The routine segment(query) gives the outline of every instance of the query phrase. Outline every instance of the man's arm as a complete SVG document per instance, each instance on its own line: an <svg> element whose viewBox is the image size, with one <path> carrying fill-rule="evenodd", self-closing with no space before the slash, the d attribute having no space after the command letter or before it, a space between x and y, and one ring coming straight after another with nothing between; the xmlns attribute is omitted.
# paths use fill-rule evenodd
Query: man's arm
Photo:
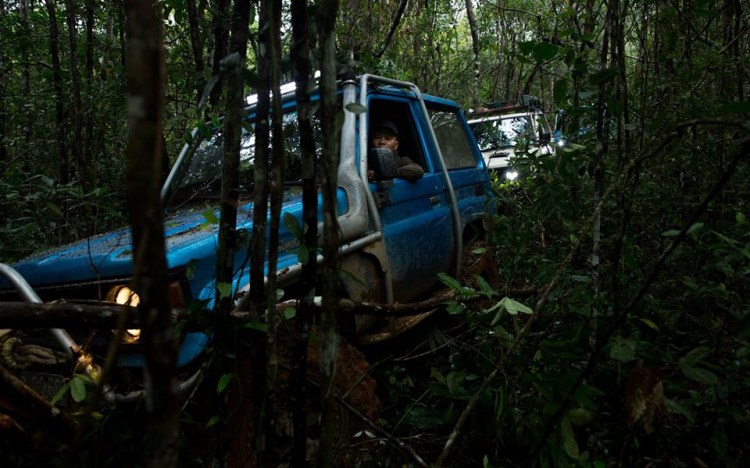
<svg viewBox="0 0 750 468"><path fill-rule="evenodd" d="M419 165L413 162L410 158L406 157L398 157L396 161L397 165L397 177L403 179L410 181L414 181L418 180L422 178L424 174L423 168Z"/></svg>

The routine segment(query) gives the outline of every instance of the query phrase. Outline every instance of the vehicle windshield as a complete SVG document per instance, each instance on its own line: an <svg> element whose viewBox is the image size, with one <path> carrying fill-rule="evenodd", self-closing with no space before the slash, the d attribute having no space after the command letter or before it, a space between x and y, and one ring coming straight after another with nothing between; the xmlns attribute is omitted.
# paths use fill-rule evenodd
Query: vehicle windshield
<svg viewBox="0 0 750 468"><path fill-rule="evenodd" d="M182 163L170 189L170 197L167 207L167 211L174 211L192 206L197 202L202 204L219 200L221 188L221 167L225 136L224 130L220 128L213 133L210 139L196 138L193 150ZM302 178L302 170L300 146L300 137L296 110L283 115L282 123L285 140L284 151L286 159L285 181L288 187L300 186ZM253 191L255 147L255 123L244 123L240 143L240 200L251 200ZM313 131L316 144L316 153L319 158L321 151L321 132L318 118L313 116ZM271 175L269 169L269 181Z"/></svg>
<svg viewBox="0 0 750 468"><path fill-rule="evenodd" d="M533 128L529 116L520 116L504 117L492 120L483 120L471 123L470 125L480 148L483 151L488 151L512 147L517 145L521 138L533 139Z"/></svg>

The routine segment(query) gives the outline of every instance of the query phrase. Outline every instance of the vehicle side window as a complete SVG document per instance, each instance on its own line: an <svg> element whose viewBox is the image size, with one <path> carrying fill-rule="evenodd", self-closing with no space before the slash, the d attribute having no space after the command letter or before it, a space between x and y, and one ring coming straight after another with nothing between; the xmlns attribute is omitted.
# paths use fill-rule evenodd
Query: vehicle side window
<svg viewBox="0 0 750 468"><path fill-rule="evenodd" d="M459 117L455 112L435 109L429 109L429 114L446 167L449 170L462 168L477 167L477 160L468 136L464 127Z"/></svg>
<svg viewBox="0 0 750 468"><path fill-rule="evenodd" d="M369 103L369 124L371 127L368 136L368 147L371 143L372 131L377 124L387 120L391 122L398 128L399 148L399 156L404 156L409 158L415 163L422 167L425 172L429 172L429 168L425 163L425 159L420 139L416 130L416 124L411 110L407 102L396 100L372 98Z"/></svg>

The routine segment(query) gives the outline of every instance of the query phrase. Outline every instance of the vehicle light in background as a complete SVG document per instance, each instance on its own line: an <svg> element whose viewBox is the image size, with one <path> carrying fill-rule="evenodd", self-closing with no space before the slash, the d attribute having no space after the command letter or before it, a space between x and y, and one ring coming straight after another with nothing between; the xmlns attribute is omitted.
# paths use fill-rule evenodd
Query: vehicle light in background
<svg viewBox="0 0 750 468"><path fill-rule="evenodd" d="M505 176L506 180L513 181L517 179L519 174L518 173L517 171L507 171L505 174Z"/></svg>
<svg viewBox="0 0 750 468"><path fill-rule="evenodd" d="M140 298L137 293L127 286L114 286L107 294L105 301L124 305L128 305L132 307L137 307L140 302ZM185 299L179 282L171 282L168 287L168 295L171 308L185 308ZM135 343L140 339L141 329L127 329L124 338L125 343Z"/></svg>
<svg viewBox="0 0 750 468"><path fill-rule="evenodd" d="M557 143L558 148L559 147L562 147L566 145L566 141L562 139L560 139Z"/></svg>
<svg viewBox="0 0 750 468"><path fill-rule="evenodd" d="M106 301L133 307L137 307L140 302L140 298L133 290L126 286L116 286L109 291L106 297ZM131 343L139 340L141 332L141 329L127 329L124 338L125 342Z"/></svg>

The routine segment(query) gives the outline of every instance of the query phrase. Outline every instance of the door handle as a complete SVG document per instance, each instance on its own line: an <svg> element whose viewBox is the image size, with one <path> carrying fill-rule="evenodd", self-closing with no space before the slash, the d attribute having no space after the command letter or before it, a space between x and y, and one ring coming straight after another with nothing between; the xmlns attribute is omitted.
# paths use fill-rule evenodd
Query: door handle
<svg viewBox="0 0 750 468"><path fill-rule="evenodd" d="M429 199L431 205L435 205L440 203L440 196L434 196Z"/></svg>

